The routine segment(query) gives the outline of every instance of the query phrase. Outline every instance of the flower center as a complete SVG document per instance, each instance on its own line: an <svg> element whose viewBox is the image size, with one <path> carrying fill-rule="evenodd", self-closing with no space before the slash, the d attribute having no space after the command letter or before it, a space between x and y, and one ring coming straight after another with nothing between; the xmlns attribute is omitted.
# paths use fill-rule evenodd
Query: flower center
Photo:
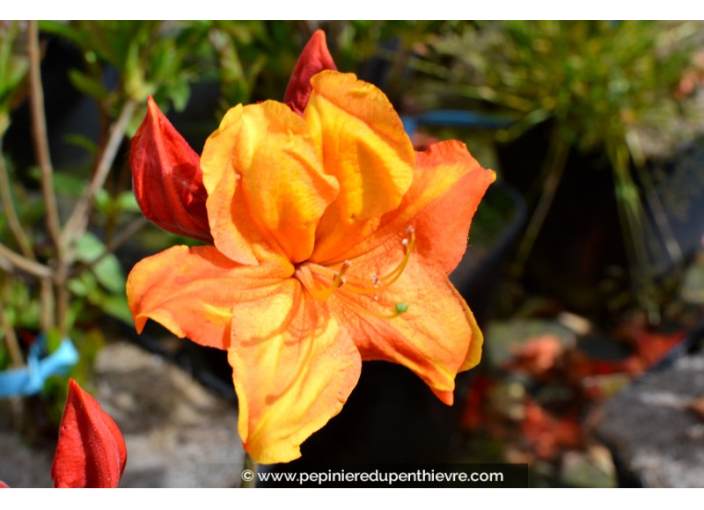
<svg viewBox="0 0 704 510"><path fill-rule="evenodd" d="M415 233L413 227L409 226L406 230L407 236L401 240L404 250L404 256L400 263L388 273L381 276L374 274L369 278L365 279L350 274L352 265L350 261L346 260L336 268L324 266L313 262L304 262L296 267L294 275L316 300L324 301L331 297L337 290L343 287L346 292L362 295L375 295L385 290L398 280L406 268L415 244ZM380 315L365 309L362 312L381 318L392 318L406 312L408 308L407 303L396 303L394 312L386 315ZM350 301L353 307L360 307L355 303Z"/></svg>

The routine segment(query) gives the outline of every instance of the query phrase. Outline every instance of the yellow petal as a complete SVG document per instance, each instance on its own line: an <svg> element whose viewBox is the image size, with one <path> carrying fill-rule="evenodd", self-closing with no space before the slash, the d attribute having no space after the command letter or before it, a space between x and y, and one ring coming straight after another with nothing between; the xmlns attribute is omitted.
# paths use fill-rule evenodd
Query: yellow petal
<svg viewBox="0 0 704 510"><path fill-rule="evenodd" d="M324 214L317 232L315 249L312 260L317 261L326 260L348 249L375 230L382 215L398 207L412 182L415 157L411 143L403 128L401 120L384 94L373 85L356 79L356 75L325 71L311 78L313 90L303 115L318 145L325 172L335 177L340 184L340 193Z"/></svg>
<svg viewBox="0 0 704 510"><path fill-rule="evenodd" d="M155 320L180 337L187 337L199 344L226 350L231 341L232 306L239 302L257 295L267 295L285 278L292 274L293 266L286 265L261 264L257 266L243 266L229 259L210 246L190 248L183 246L176 246L156 255L143 259L132 269L127 282L127 298L138 332L142 331L147 320Z"/></svg>
<svg viewBox="0 0 704 510"><path fill-rule="evenodd" d="M334 297L333 309L339 321L348 325L352 337L361 352L363 360L385 360L406 366L424 380L438 397L448 405L452 404L455 375L480 361L482 339L473 316L463 299L448 280L444 272L432 264L426 264L420 256L412 256L399 279L376 294L358 294L343 285ZM403 255L401 250L395 250L387 246L352 261L347 274L352 278L352 274L384 274L397 265ZM406 312L390 319L400 302L408 306Z"/></svg>
<svg viewBox="0 0 704 510"><path fill-rule="evenodd" d="M290 461L299 457L301 443L339 413L359 378L361 367L360 355L354 344L330 314L325 304L314 301L297 280L290 279L284 282L268 297L240 304L233 309L232 343L227 355L233 370L233 378L239 402L239 431L245 449L255 461L266 464Z"/></svg>
<svg viewBox="0 0 704 510"><path fill-rule="evenodd" d="M312 253L317 225L326 208L337 196L337 181L324 173L306 122L284 105L270 100L260 104L233 108L228 112L217 131L210 136L206 142L201 159L205 186L208 192L207 209L215 246L232 259L249 265L268 258L273 252L295 263L307 259Z"/></svg>

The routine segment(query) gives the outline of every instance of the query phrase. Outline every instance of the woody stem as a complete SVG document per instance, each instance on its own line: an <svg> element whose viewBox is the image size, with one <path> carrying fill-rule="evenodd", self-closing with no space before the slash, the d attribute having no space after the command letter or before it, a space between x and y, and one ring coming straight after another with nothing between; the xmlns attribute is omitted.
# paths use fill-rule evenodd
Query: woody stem
<svg viewBox="0 0 704 510"><path fill-rule="evenodd" d="M37 159L41 172L41 186L45 207L47 230L60 258L62 253L60 239L60 225L58 209L54 192L53 181L53 170L50 156L45 115L44 114L44 95L41 80L39 38L37 21L28 21L28 43L27 50L30 63L29 69L30 101L33 138Z"/></svg>

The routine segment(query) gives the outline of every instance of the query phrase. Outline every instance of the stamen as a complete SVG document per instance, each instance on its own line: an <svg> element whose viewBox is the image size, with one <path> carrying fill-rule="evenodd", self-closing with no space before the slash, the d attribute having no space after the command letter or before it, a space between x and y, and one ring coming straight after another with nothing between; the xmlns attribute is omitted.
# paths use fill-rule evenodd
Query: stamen
<svg viewBox="0 0 704 510"><path fill-rule="evenodd" d="M346 286L346 290L359 294L368 294L377 293L386 289L396 281L404 271L410 259L411 254L414 248L416 238L413 227L407 229L411 239L405 238L401 242L406 248L404 257L400 264L388 274L380 277L376 275L372 275L373 287L369 287L359 286L351 283Z"/></svg>
<svg viewBox="0 0 704 510"><path fill-rule="evenodd" d="M345 275L351 264L347 259L341 264L338 270L311 262L302 264L296 268L294 274L317 301L324 301L331 297L335 291L343 286L351 293L363 295L374 294L373 300L379 302L379 293L390 287L402 275L408 264L415 245L416 238L413 226L406 229L408 236L400 240L405 252L403 258L398 265L386 275L380 276L375 273L371 275L371 287L368 280ZM381 314L370 311L349 299L350 304L360 312L381 319L390 319L405 313L408 309L408 304L403 302L396 303L393 314Z"/></svg>

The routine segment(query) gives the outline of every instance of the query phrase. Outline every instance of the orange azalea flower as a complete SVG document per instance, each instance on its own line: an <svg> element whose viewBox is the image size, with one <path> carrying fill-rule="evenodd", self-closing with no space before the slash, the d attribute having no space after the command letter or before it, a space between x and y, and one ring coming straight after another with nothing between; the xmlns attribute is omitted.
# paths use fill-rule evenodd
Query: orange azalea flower
<svg viewBox="0 0 704 510"><path fill-rule="evenodd" d="M214 246L175 247L137 263L128 278L127 295L139 331L150 318L179 335L206 346L227 349L239 402L239 432L246 450L260 463L288 462L300 456L300 444L339 412L359 379L362 360L384 360L405 365L421 377L444 403L452 405L455 374L479 363L483 338L466 303L446 278L464 254L472 215L495 173L481 168L460 141L437 143L426 152L415 153L396 112L382 91L354 76L329 70L331 59L318 58L320 65L299 65L292 81L310 90L287 92L287 104L271 101L232 108L206 143L200 160L208 223ZM152 103L143 132L166 131L173 142L172 128ZM327 52L321 31L317 33L302 55L302 61ZM133 172L144 172L134 161L143 162L149 152L140 137L133 141ZM168 168L152 179L172 175ZM147 193L141 199L159 201ZM185 208L174 216L189 216Z"/></svg>

